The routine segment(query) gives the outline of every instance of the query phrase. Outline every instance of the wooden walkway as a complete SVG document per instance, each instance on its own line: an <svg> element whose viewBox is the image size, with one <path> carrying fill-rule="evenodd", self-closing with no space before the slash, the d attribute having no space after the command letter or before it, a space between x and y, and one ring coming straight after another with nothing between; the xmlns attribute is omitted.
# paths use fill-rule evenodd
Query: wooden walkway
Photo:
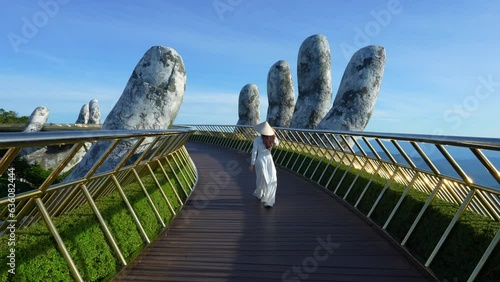
<svg viewBox="0 0 500 282"><path fill-rule="evenodd" d="M199 179L197 188L166 234L155 241L139 258L116 277L116 281L308 281L435 281L429 274L406 256L402 250L338 200L328 195L310 182L282 169L278 169L278 189L274 208L265 208L252 194L256 177L248 171L249 155L212 145L196 143L188 143L187 148L198 169Z"/></svg>

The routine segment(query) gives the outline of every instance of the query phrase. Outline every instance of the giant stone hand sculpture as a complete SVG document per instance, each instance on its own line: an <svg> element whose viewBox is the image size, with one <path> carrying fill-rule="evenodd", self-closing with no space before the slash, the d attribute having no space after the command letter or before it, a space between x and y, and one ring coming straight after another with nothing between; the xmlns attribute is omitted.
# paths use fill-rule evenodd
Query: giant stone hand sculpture
<svg viewBox="0 0 500 282"><path fill-rule="evenodd" d="M151 129L167 129L173 122L179 111L183 98L186 85L186 73L181 56L172 47L154 46L148 50L137 64L120 98L105 120L102 126L102 130L128 130ZM104 153L111 142L100 142L94 144L66 181L83 176ZM133 145L133 142L121 142L97 172L108 171L114 168ZM146 147L149 142L144 142L142 147Z"/></svg>
<svg viewBox="0 0 500 282"><path fill-rule="evenodd" d="M291 70L289 65L285 60L280 60L273 65L268 72L267 87L268 103L267 120L270 125L274 127L289 127L292 119L295 106L295 96Z"/></svg>
<svg viewBox="0 0 500 282"><path fill-rule="evenodd" d="M329 44L326 37L322 35L314 35L307 38L301 45L299 50L297 66L298 86L298 97L290 128L314 129L324 117L327 113L331 106L332 94L331 57Z"/></svg>
<svg viewBox="0 0 500 282"><path fill-rule="evenodd" d="M339 130L350 131L363 131L367 124L374 110L380 87L385 65L385 49L380 46L367 46L357 51L352 57L346 68L334 102L332 107L326 116L318 125L317 129Z"/></svg>
<svg viewBox="0 0 500 282"><path fill-rule="evenodd" d="M260 104L259 93L258 88L256 84L247 84L240 90L239 101L239 106L238 111L239 119L236 125L255 125L260 123Z"/></svg>

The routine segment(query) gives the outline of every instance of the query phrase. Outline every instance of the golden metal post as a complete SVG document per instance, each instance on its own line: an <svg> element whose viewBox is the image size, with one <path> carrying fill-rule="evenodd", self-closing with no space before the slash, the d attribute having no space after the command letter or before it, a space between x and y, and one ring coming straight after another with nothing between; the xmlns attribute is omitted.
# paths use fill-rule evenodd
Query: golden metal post
<svg viewBox="0 0 500 282"><path fill-rule="evenodd" d="M380 161L379 165L376 170L371 176L368 182L365 186L365 187L360 195L357 200L354 206L356 208L362 199L364 195L368 189L374 178L377 174L376 174L381 167L383 163L384 162Z"/></svg>
<svg viewBox="0 0 500 282"><path fill-rule="evenodd" d="M366 159L363 165L358 171L354 179L351 183L351 184L346 192L343 197L344 200L346 200L346 199L357 180L363 171L365 171L365 169L366 165L370 162L370 158L369 158L365 156L365 160Z"/></svg>
<svg viewBox="0 0 500 282"><path fill-rule="evenodd" d="M157 160L159 166L163 173L165 178L167 179L168 183L175 195L181 205L183 204L183 202L180 197L172 183L168 175L164 169L162 164L160 160ZM187 199L188 194L182 189L181 189L186 197Z"/></svg>
<svg viewBox="0 0 500 282"><path fill-rule="evenodd" d="M475 268L471 275L467 281L467 282L471 282L475 280L480 271L486 262L493 251L500 240L500 229L496 234L492 241L478 263Z"/></svg>
<svg viewBox="0 0 500 282"><path fill-rule="evenodd" d="M383 188L379 194L379 195L366 216L369 218L370 218L375 209L378 205L386 191L390 186L390 185L396 176L400 169L399 165L394 172L389 180L388 180Z"/></svg>
<svg viewBox="0 0 500 282"><path fill-rule="evenodd" d="M159 190L167 204L171 212L174 216L176 215L176 211L175 210L171 204L170 201L164 191L162 187L156 178L153 171L148 163L146 166L155 182Z"/></svg>
<svg viewBox="0 0 500 282"><path fill-rule="evenodd" d="M443 179L440 179L438 183L431 194L430 194L421 210L407 233L401 244L402 245L404 246L409 239L409 238L420 221L423 216L423 215L432 202L440 188L443 182Z"/></svg>
<svg viewBox="0 0 500 282"><path fill-rule="evenodd" d="M474 195L475 191L474 189L470 189L470 191L467 196L467 197L457 211L454 217L442 236L438 243L431 254L427 260L425 264L426 267L429 267L435 257L447 238L452 229L460 217L467 207L469 203Z"/></svg>
<svg viewBox="0 0 500 282"><path fill-rule="evenodd" d="M38 189L42 192L45 192L47 189L53 182L61 172L73 158L80 149L80 148L85 144L81 142L74 145L70 152L65 158L49 175Z"/></svg>
<svg viewBox="0 0 500 282"><path fill-rule="evenodd" d="M179 169L179 171L186 184L186 186L187 184L190 190L192 188L190 187L189 186L189 181L185 174L184 173L183 168L182 170L182 165L177 162L177 158L178 151L175 151L171 156L174 161L174 162Z"/></svg>
<svg viewBox="0 0 500 282"><path fill-rule="evenodd" d="M122 264L123 266L127 265L127 263L120 249L117 244L106 223L93 199L86 186L82 184L80 187L84 193L86 197L88 202L97 218L106 237L112 248Z"/></svg>
<svg viewBox="0 0 500 282"><path fill-rule="evenodd" d="M494 199L493 201L492 195L487 192L478 190L479 191L477 191L480 198L483 199L483 200L488 207L489 211L495 215L491 218L497 221L500 221L500 212L499 210L495 208L494 203Z"/></svg>
<svg viewBox="0 0 500 282"><path fill-rule="evenodd" d="M406 197L413 185L415 181L418 177L419 175L417 171L414 176L410 182L405 189L401 196L396 205L393 209L387 220L382 228L383 229L385 230L389 224L399 208L403 201Z"/></svg>
<svg viewBox="0 0 500 282"><path fill-rule="evenodd" d="M15 158L18 154L20 152L21 148L20 147L18 148L10 148L0 160L0 175L2 175L5 171L9 165Z"/></svg>
<svg viewBox="0 0 500 282"><path fill-rule="evenodd" d="M174 176L176 178L177 182L181 188L182 190L186 191L186 190L182 184L182 183L179 178L175 172L174 168L172 166L167 157L165 157L165 160ZM191 191L193 190L189 187L187 188Z"/></svg>
<svg viewBox="0 0 500 282"><path fill-rule="evenodd" d="M146 139L145 137L144 137L137 141L136 141L133 147L129 149L128 153L126 154L116 166L114 169L115 172L120 170L131 157L135 154L137 150ZM139 160L137 160L133 163L136 164L141 161Z"/></svg>
<svg viewBox="0 0 500 282"><path fill-rule="evenodd" d="M68 264L68 266L73 277L77 281L83 281L83 280L67 249L56 228L52 221L50 216L45 208L44 204L40 198L36 198L35 201L38 208L49 230L53 236L55 240L60 251Z"/></svg>
<svg viewBox="0 0 500 282"><path fill-rule="evenodd" d="M350 164L348 168L345 171L342 177L338 183L334 191L335 194L337 194L337 192L345 178L350 171L354 166L354 161L357 160L357 156L353 155L352 154L352 159Z"/></svg>
<svg viewBox="0 0 500 282"><path fill-rule="evenodd" d="M128 200L119 182L115 176L116 175L111 175L111 179L112 179L122 199L126 205L136 224L138 229L139 229L139 232L147 244L150 244L151 242L146 233L132 206Z"/></svg>
<svg viewBox="0 0 500 282"><path fill-rule="evenodd" d="M162 227L165 228L166 226L163 220L154 203L147 190L142 181L140 177L135 169L132 169L132 171L136 179L140 186L146 197L148 202L153 210L154 213Z"/></svg>
<svg viewBox="0 0 500 282"><path fill-rule="evenodd" d="M184 146L178 151L180 155L180 158L184 164L188 169L190 172L190 174L188 174L188 178L189 178L193 186L196 181L196 180L194 176L195 174L195 172L192 166L193 165L192 161L189 156L186 148Z"/></svg>

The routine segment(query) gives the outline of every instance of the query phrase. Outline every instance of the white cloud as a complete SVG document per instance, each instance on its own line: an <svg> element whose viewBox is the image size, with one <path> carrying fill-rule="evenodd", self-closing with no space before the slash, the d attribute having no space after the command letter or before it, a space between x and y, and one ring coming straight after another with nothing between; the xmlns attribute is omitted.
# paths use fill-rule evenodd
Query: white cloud
<svg viewBox="0 0 500 282"><path fill-rule="evenodd" d="M39 50L24 50L24 49L19 51L19 55L25 55L30 56L44 60L50 63L61 64L61 65L65 63L65 59L50 54Z"/></svg>
<svg viewBox="0 0 500 282"><path fill-rule="evenodd" d="M122 89L113 88L106 85L100 85L92 84L86 81L81 81L77 83L73 81L64 81L41 77L25 75L0 75L1 95L3 99L1 107L18 112L21 115L30 115L35 108L39 106L44 106L48 108L50 113L49 122L75 122L82 105L89 102L92 99L98 99L101 112L103 116L107 115L121 94Z"/></svg>
<svg viewBox="0 0 500 282"><path fill-rule="evenodd" d="M265 118L267 109L266 76L270 66L279 59L286 59L291 66L294 82L296 87L296 58L301 42L309 35L320 33L327 35L332 51L332 82L335 95L348 60L339 52L339 43L354 41L354 27L364 28L373 18L370 12L382 10L388 2L366 3L361 7L355 3L322 1L313 5L294 0L287 5L261 1L244 1L221 21L209 0L205 3L153 0L138 4L129 0L117 5L112 1L72 2L27 46L16 56L6 52L5 62L0 71L0 95L3 107L16 110L26 115L42 103L51 109L51 118L66 122L73 121L82 104L93 98L99 99L103 114L108 113L121 94L132 69L145 49L152 45L166 45L174 47L184 58L188 75L188 86L177 122L188 121L192 123L235 124L237 117L239 88L249 81L258 84L261 94L261 119ZM451 128L450 123L443 119L443 113L455 105L463 105L474 92L478 77L491 75L494 81L500 81L497 32L496 2L490 1L480 5L460 1L454 6L435 4L429 11L428 4L413 1L403 3L403 10L369 42L386 46L387 62L380 95L369 127L377 131L392 131L428 133L437 127L456 132L493 132L482 126L495 118L500 97L500 88L487 99L481 101L457 129ZM33 14L25 10L14 17L17 25L19 16Z"/></svg>

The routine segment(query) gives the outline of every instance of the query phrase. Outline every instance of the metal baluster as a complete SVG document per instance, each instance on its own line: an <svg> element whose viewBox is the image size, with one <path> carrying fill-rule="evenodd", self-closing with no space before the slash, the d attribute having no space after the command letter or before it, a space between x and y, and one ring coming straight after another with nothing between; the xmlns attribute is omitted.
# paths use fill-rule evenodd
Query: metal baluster
<svg viewBox="0 0 500 282"><path fill-rule="evenodd" d="M176 213L176 212L170 201L164 191L161 185L158 181L154 174L154 172L148 163L146 166L155 183L161 194L168 206L171 212L175 217ZM139 175L135 176L138 177L138 176Z"/></svg>
<svg viewBox="0 0 500 282"><path fill-rule="evenodd" d="M401 245L406 245L406 244L409 239L409 238L418 224L423 216L423 215L432 202L440 188L443 182L443 179L439 179L439 181L431 194L430 194L421 210L416 218L413 223L402 242Z"/></svg>
<svg viewBox="0 0 500 282"><path fill-rule="evenodd" d="M86 197L88 202L97 218L106 237L109 243L122 264L126 267L127 263L121 251L109 229L96 204L95 203L86 186L82 184L80 187L84 193Z"/></svg>
<svg viewBox="0 0 500 282"><path fill-rule="evenodd" d="M405 189L401 196L396 205L389 216L384 225L384 226L381 228L385 230L389 224L399 208L403 201L406 197L409 192L415 181L418 177L419 175L417 171L414 176L410 182Z"/></svg>
<svg viewBox="0 0 500 282"><path fill-rule="evenodd" d="M492 241L489 245L487 249L476 266L471 275L467 281L467 282L471 282L475 280L480 271L486 262L493 251L500 240L500 229L496 234Z"/></svg>
<svg viewBox="0 0 500 282"><path fill-rule="evenodd" d="M475 192L475 190L471 189L466 198L460 207L457 211L451 222L447 228L431 254L427 260L425 264L426 267L429 267L435 257L447 238L451 231L455 225L459 218L465 210L473 197Z"/></svg>
<svg viewBox="0 0 500 282"><path fill-rule="evenodd" d="M111 178L115 185L121 197L130 213L136 225L139 230L139 232L147 244L150 244L151 242L143 227L134 210L128 199L125 194L120 184L115 175L111 175Z"/></svg>
<svg viewBox="0 0 500 282"><path fill-rule="evenodd" d="M35 198L35 202L41 214L43 219L54 238L60 251L68 264L68 266L73 277L77 281L84 281L80 274L64 243L53 222L44 205L44 204L40 198Z"/></svg>

